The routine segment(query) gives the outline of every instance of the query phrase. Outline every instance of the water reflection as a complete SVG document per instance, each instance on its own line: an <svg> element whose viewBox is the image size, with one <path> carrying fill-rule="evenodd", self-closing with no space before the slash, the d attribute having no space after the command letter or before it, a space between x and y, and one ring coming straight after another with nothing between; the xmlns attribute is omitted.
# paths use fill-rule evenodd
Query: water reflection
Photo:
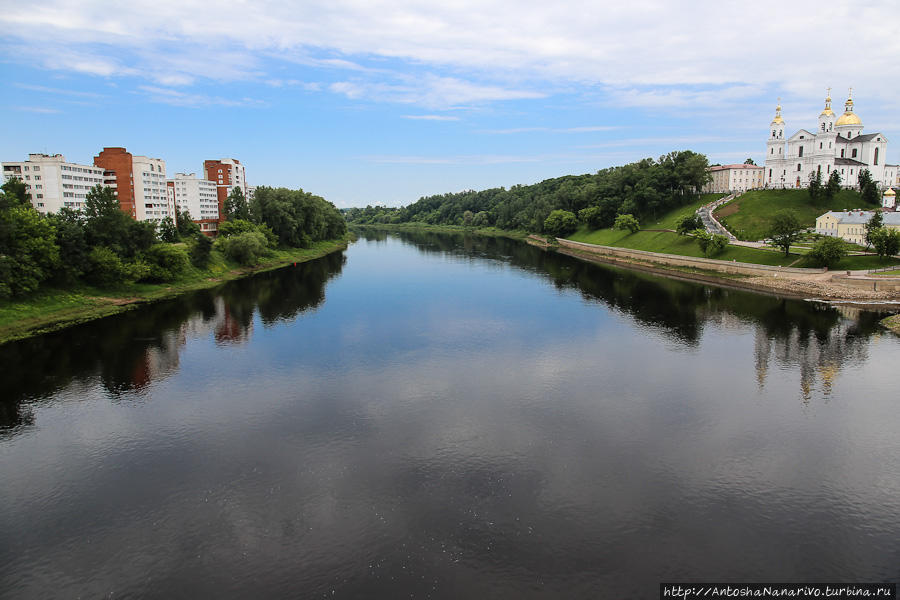
<svg viewBox="0 0 900 600"><path fill-rule="evenodd" d="M158 303L94 322L0 347L0 364L4 364L5 374L0 383L0 429L30 424L29 410L22 403L51 395L75 381L87 381L97 376L106 391L114 395L143 389L155 380L167 377L178 370L180 353L188 340L210 336L220 345L241 345L252 336L255 314L265 328L293 319L304 312L314 310L324 302L326 282L340 274L346 259L342 251L317 260L227 283L217 288L188 294L176 300Z"/></svg>

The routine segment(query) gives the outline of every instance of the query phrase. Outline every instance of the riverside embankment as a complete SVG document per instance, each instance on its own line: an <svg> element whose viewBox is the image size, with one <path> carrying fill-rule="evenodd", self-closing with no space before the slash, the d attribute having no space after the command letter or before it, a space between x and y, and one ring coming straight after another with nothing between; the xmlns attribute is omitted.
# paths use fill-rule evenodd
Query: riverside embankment
<svg viewBox="0 0 900 600"><path fill-rule="evenodd" d="M255 266L247 267L224 264L172 283L152 284L133 284L109 290L87 287L67 289L47 289L20 300L0 302L0 345L5 343L64 328L131 310L139 306L171 299L186 293L215 287L229 281L315 259L346 249L353 236L348 236L342 239L317 242L307 249L295 248L274 251Z"/></svg>

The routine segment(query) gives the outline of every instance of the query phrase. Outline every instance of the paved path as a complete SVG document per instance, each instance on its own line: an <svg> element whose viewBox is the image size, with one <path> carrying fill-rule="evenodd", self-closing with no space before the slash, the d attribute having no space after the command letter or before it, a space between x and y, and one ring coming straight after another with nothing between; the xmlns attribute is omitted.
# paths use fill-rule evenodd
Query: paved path
<svg viewBox="0 0 900 600"><path fill-rule="evenodd" d="M731 245L755 248L766 248L768 244L758 241L743 241L739 240L729 231L714 217L713 212L720 206L738 197L741 194L732 193L709 204L702 206L697 212L701 219L706 230L710 233L714 234L725 235Z"/></svg>

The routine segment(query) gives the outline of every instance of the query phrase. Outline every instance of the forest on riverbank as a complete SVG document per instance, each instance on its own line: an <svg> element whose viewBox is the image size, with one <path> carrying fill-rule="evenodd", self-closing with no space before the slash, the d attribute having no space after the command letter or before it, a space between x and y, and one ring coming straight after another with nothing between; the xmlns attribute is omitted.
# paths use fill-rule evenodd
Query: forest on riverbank
<svg viewBox="0 0 900 600"><path fill-rule="evenodd" d="M633 163L601 170L594 174L570 175L546 180L536 184L436 195L422 198L407 206L398 208L377 206L344 210L345 217L350 224L396 224L417 222L432 225L460 225L548 233L547 219L555 211L562 211L594 228L612 227L618 215L629 214L640 220L650 219L669 210L694 201L708 178L708 161L704 155L687 150L672 152L656 160L649 158Z"/></svg>

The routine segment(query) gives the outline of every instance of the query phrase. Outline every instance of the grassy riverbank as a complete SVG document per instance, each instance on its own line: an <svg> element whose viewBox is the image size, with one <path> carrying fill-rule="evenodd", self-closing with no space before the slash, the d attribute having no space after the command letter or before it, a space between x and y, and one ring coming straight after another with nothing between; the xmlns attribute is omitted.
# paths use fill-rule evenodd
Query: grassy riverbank
<svg viewBox="0 0 900 600"><path fill-rule="evenodd" d="M343 239L318 242L307 248L275 250L253 267L245 267L227 260L217 251L213 250L208 267L201 270L191 266L176 281L159 284L136 283L107 288L100 288L84 285L68 288L45 288L27 297L13 300L0 301L0 344L100 318L128 310L139 305L175 297L188 292L217 286L224 282L261 272L275 269L297 262L306 262L345 248L350 240L349 236Z"/></svg>
<svg viewBox="0 0 900 600"><path fill-rule="evenodd" d="M879 322L885 327L895 333L900 335L900 314L899 314L884 318Z"/></svg>

